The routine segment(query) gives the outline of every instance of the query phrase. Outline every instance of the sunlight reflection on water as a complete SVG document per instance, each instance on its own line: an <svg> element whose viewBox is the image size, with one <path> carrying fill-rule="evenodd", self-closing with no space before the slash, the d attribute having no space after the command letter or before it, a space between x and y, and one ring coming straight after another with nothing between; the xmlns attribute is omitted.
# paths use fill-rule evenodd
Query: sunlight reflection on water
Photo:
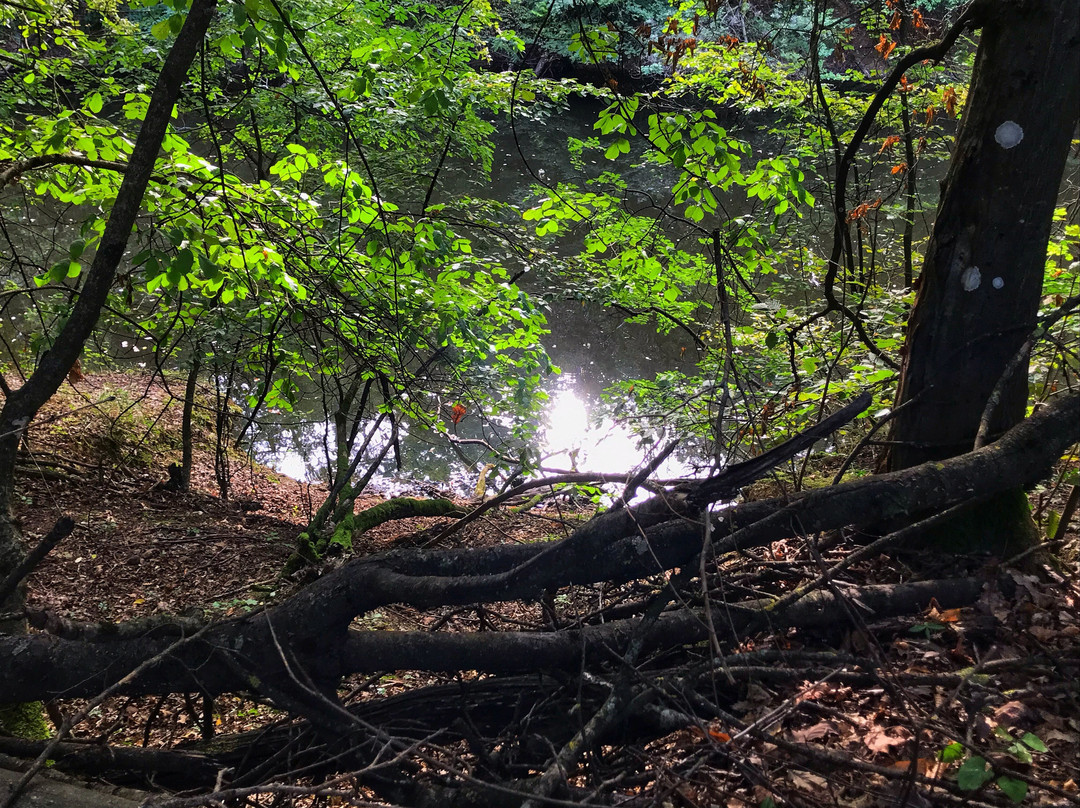
<svg viewBox="0 0 1080 808"><path fill-rule="evenodd" d="M540 469L535 476L567 471L606 473L628 473L638 467L666 440L662 435L655 445L644 442L627 428L601 412L602 408L582 396L572 376L568 375L551 394L545 410L540 438ZM321 445L324 435L334 428L329 423L313 422L262 434L252 447L255 458L279 472L302 482L316 482L325 478L326 460ZM406 493L426 483L442 488L453 488L460 494L469 494L475 486L479 466L469 472L459 465L453 474L448 474L442 463L427 467L419 459L414 445L409 452L410 472L396 475L389 457L372 481L371 490L390 495ZM667 459L653 476L663 478L695 476L692 465L676 453ZM403 428L402 437L407 447L412 444ZM387 428L384 439L390 438Z"/></svg>
<svg viewBox="0 0 1080 808"><path fill-rule="evenodd" d="M546 417L546 426L542 443L543 467L566 469L578 469L602 472L622 472L633 468L641 459L642 451L629 431L608 418L590 419L590 412L585 403L571 389L563 389L552 394Z"/></svg>

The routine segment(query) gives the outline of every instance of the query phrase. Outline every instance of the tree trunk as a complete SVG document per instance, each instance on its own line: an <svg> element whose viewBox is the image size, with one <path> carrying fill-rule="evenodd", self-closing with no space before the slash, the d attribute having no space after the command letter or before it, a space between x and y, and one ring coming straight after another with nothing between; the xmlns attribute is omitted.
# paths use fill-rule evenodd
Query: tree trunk
<svg viewBox="0 0 1080 808"><path fill-rule="evenodd" d="M898 404L910 403L895 418L889 467L894 470L955 456L972 448L987 401L1006 366L1035 327L1053 211L1080 102L1080 28L1075 0L1032 0L1028 2L996 2L983 9L982 32L970 92L924 264L916 303L910 319ZM1002 549L992 545L1034 532L1023 494L1018 490L1002 496L943 529L956 549ZM1029 394L1026 363L1009 381L990 422L992 439L1023 419Z"/></svg>
<svg viewBox="0 0 1080 808"><path fill-rule="evenodd" d="M182 455L180 478L180 490L186 492L190 490L190 483L193 464L193 414L198 378L201 367L201 345L197 342L186 382L183 406L181 433Z"/></svg>

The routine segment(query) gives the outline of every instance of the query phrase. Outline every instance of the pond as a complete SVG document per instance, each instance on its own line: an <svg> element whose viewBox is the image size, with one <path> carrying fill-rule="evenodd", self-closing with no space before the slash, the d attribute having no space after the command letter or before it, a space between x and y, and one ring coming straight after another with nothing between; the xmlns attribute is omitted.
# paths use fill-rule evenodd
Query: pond
<svg viewBox="0 0 1080 808"><path fill-rule="evenodd" d="M692 371L696 359L694 347L679 329L661 335L651 326L626 323L620 315L595 305L553 300L548 316L549 335L543 342L552 360L563 372L548 378L540 444L544 467L606 473L627 473L642 462L648 451L631 432L607 415L600 394L618 381L652 377L660 370ZM560 181L578 182L617 166L628 186L664 200L674 178L672 169L650 164L631 166L628 158L612 164L597 151L576 168L570 161L567 138L587 139L597 134L594 126L601 104L578 100L556 118L517 121L513 128L504 124L493 139L495 157L490 180L468 165L451 165L442 173L439 191L445 198L467 196L527 206L537 179L552 188ZM467 492L475 486L478 466L468 469L443 438L414 430L402 436L402 469L386 461L371 488L392 494L421 484ZM263 424L252 445L256 459L298 479L314 481L325 477L327 463L323 444L327 431L324 414L315 409L300 420ZM682 445L657 472L662 477L693 476L709 466L700 446ZM945 167L922 158L919 182L922 189L936 189ZM459 426L459 437L480 437L475 419L467 416ZM817 233L806 232L805 245L822 256L828 250ZM543 292L542 283L525 276L519 283L528 292ZM738 133L744 137L767 138L768 125ZM753 141L755 159L775 144ZM916 223L916 243L926 235L926 216ZM818 221L816 226L827 235L831 228ZM807 285L798 295L818 293ZM481 463L479 451L468 458ZM744 211L728 207L733 217ZM666 436L652 436L658 444Z"/></svg>
<svg viewBox="0 0 1080 808"><path fill-rule="evenodd" d="M548 376L540 448L544 467L610 473L628 472L640 463L646 452L629 430L602 414L601 392L616 382L636 378L651 378L659 369L693 369L694 349L685 333L658 334L652 326L626 323L621 316L595 305L576 301L554 301L547 314L549 334L544 341L545 349L562 374ZM490 181L464 165L451 165L441 177L440 193L445 197L469 196L522 205L533 192L534 174L547 184L582 179L581 172L571 165L566 139L592 137L599 104L578 101L556 120L518 120L512 130L507 124L494 137L495 157ZM309 481L325 479L327 463L323 442L329 428L324 413L315 407L308 412L261 422L253 437L254 458L294 478ZM467 492L475 487L477 470L468 470L443 438L411 429L401 439L403 467L399 473L388 458L370 488L392 494L421 484ZM651 191L663 191L665 178L659 169L649 166L624 173L631 185ZM681 455L677 451L658 472L663 476L679 476L694 473L694 450L688 447ZM475 424L467 416L459 426L460 437L477 437ZM598 154L586 170L608 170L614 165ZM518 283L528 292L543 291L526 276ZM479 458L480 453L463 446L462 451Z"/></svg>

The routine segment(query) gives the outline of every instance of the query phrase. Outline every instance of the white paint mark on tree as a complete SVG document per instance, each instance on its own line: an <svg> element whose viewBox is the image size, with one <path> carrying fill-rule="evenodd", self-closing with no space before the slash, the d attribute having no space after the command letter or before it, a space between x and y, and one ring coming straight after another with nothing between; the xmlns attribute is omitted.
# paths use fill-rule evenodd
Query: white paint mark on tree
<svg viewBox="0 0 1080 808"><path fill-rule="evenodd" d="M973 291L979 287L981 283L981 272L977 266L971 266L965 269L961 277L961 284L963 289L968 292Z"/></svg>
<svg viewBox="0 0 1080 808"><path fill-rule="evenodd" d="M999 276L992 279L992 285L994 289L999 289L1003 288L1004 284L1004 279Z"/></svg>
<svg viewBox="0 0 1080 808"><path fill-rule="evenodd" d="M1014 121L1008 120L999 125L995 132L995 139L997 143L1005 149L1011 149L1017 145L1022 141L1024 136L1023 129Z"/></svg>

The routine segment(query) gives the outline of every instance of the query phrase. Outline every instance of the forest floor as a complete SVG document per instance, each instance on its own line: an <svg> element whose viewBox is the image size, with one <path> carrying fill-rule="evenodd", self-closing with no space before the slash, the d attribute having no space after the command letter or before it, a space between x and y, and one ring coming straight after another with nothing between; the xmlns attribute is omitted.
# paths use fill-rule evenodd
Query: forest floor
<svg viewBox="0 0 1080 808"><path fill-rule="evenodd" d="M736 728L719 724L684 729L640 745L632 753L651 780L626 792L627 799L651 796L657 806L782 805L1080 804L1080 575L1074 526L1055 565L1004 572L1017 584L1010 600L990 582L976 605L951 611L929 603L925 613L817 634L805 632L762 633L728 654L779 651L790 655L789 675L741 683L729 709L743 724L766 730L767 737L740 736ZM180 381L164 386L145 377L101 372L67 385L33 424L17 484L17 515L31 544L43 536L62 513L72 516L78 525L29 579L28 606L84 621L119 621L143 615L201 609L207 616L226 616L283 598L303 584L306 573L279 577L297 536L325 492L319 485L300 483L234 454L230 502L218 497L208 416L202 416L202 436L196 443L192 491L182 494L163 490L168 464L179 460ZM75 739L166 748L197 740L208 731L200 703L179 696L108 699L72 732ZM391 607L362 618L365 628L469 630L542 625L537 604L504 604L497 608L424 611ZM518 515L494 513L454 535L452 547L558 539L588 515L554 506ZM792 541L779 543L729 569L732 587L780 595L816 575L815 559ZM874 657L881 686L867 687L800 675L809 654L820 650ZM222 735L264 726L282 714L239 695L213 702L213 734ZM357 552L373 552L427 541L444 518L398 520L365 533ZM343 683L352 700L393 694L456 678L403 670ZM882 557L849 570L849 585L898 582L911 575L905 563ZM568 621L593 592L557 599ZM1065 495L1061 486L1032 494L1044 510ZM982 677L975 691L954 685L956 675ZM730 765L733 746L757 777ZM57 702L53 716L71 714L79 702ZM926 779L952 784L936 798ZM358 503L361 508L384 500L375 496ZM981 774L985 759L996 774Z"/></svg>

